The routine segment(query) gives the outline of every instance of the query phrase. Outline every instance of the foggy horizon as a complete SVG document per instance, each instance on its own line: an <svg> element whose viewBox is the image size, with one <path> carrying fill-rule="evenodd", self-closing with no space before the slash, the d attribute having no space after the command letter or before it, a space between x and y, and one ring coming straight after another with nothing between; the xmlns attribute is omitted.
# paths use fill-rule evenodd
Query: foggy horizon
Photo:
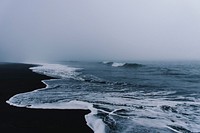
<svg viewBox="0 0 200 133"><path fill-rule="evenodd" d="M105 60L110 61L116 60L120 61L157 60L200 60L200 1L196 0L189 1L187 0L165 0L167 1L154 0L150 1L146 0L137 1L129 0L124 1L116 0L102 1L82 0L60 0L56 1L52 0L20 0L16 1L12 0L0 0L0 62L29 62L33 61L37 62L48 61L86 61L92 61L96 60L103 61Z"/></svg>

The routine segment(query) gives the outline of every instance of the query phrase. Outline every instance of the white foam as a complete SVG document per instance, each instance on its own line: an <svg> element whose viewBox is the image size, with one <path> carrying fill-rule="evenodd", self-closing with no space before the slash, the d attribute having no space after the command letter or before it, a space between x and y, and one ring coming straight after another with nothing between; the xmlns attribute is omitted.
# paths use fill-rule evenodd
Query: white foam
<svg viewBox="0 0 200 133"><path fill-rule="evenodd" d="M13 106L20 107L32 108L37 109L77 109L90 110L91 112L89 114L85 115L85 117L87 124L94 132L95 133L105 133L105 125L103 121L99 118L95 116L97 113L97 109L95 109L91 103L89 103L81 101L74 100L69 102L65 102L49 103L39 104L27 105L23 105L15 104L12 102L12 98L11 98L7 101L6 101L7 103Z"/></svg>
<svg viewBox="0 0 200 133"><path fill-rule="evenodd" d="M102 119L96 117L95 115L97 114L97 110L96 109L92 111L91 110L91 114L90 112L89 114L85 116L86 122L87 120L87 124L94 132L95 133L105 133L105 125L103 121L102 120Z"/></svg>
<svg viewBox="0 0 200 133"><path fill-rule="evenodd" d="M19 93L21 94L18 94L12 97L8 100L7 99L6 103L12 106L21 107L27 107L21 104L17 104L14 102L12 101L14 101L14 97L18 96L19 95L24 93Z"/></svg>
<svg viewBox="0 0 200 133"><path fill-rule="evenodd" d="M74 101L67 102L55 103L51 103L39 104L35 105L27 106L27 108L32 108L49 109L77 109L90 110L91 112L89 114L85 115L85 117L87 124L94 132L95 133L105 133L105 125L103 121L99 118L95 116L97 113L97 109L95 109L91 103L81 101L73 100Z"/></svg>
<svg viewBox="0 0 200 133"><path fill-rule="evenodd" d="M111 115L116 115L124 118L123 114L119 113L118 114L118 110L123 109L127 111L125 117L128 115L128 117L127 118L132 120L133 122L143 126L159 128L167 128L172 129L167 125L175 125L180 126L184 128L193 132L197 132L200 131L200 118L198 114L199 110L194 111L191 107L192 106L196 106L197 109L200 105L200 102L194 101L196 102L190 101L169 101L164 99L166 98L161 98L155 99L146 97L145 99L136 99L122 98L119 92L119 95L115 95L118 93L110 93L109 95L107 94L104 98L106 102L107 100L108 104L112 104L112 108L114 108L115 109L108 114ZM163 106L170 107L168 110L163 110L162 108ZM155 93L157 94L161 94L166 93L162 91L159 93ZM139 108L136 107L143 107L143 109ZM137 96L132 96L135 97ZM193 119L192 121L190 120Z"/></svg>
<svg viewBox="0 0 200 133"><path fill-rule="evenodd" d="M93 109L92 105L93 107L93 105L86 102L79 101L73 100L74 101L67 102L63 102L49 103L37 104L29 106L27 107L29 108L33 108L48 109L81 109L85 110L89 109Z"/></svg>
<svg viewBox="0 0 200 133"><path fill-rule="evenodd" d="M99 100L103 102L102 106L106 108L106 101L108 104L109 108L111 108L111 112L105 112L106 114L113 115L118 115L123 117L123 115L118 114L118 110L122 109L129 110L130 108L130 113L127 112L124 118L127 118L133 122L143 126L159 128L167 128L176 131L175 129L169 127L168 125L175 125L180 126L184 128L193 132L197 132L200 131L200 127L199 125L200 121L200 117L194 115L199 113L199 110L195 111L189 106L195 106L200 107L200 102L186 101L169 101L161 98L155 99L146 97L145 99L136 99L122 98L120 93L106 93L102 98L102 94L98 95L94 92L94 96L92 92L87 96L89 97L85 97L88 101L92 101L87 98L94 98ZM12 103L12 97L7 103L15 106L22 107L32 108L53 109L87 109L91 110L91 113L87 114L85 117L88 126L96 133L104 133L106 127L102 120L96 116L97 111L104 112L103 110L100 110L93 107L93 104L86 102L79 101L75 100L69 102L59 101L61 102L27 105L17 105ZM169 106L178 112L173 112L170 110L162 110L161 106ZM140 107L140 106L145 107L142 109L138 109L134 107ZM129 93L135 97L137 93ZM187 116L182 115L182 113L187 113ZM153 119L148 119L148 117L153 117ZM109 106L110 103L113 106ZM163 93L161 90L161 94Z"/></svg>
<svg viewBox="0 0 200 133"><path fill-rule="evenodd" d="M143 94L143 95L150 96L156 96L154 95L164 96L172 94L175 94L177 92L175 91L159 91L155 92L151 92Z"/></svg>
<svg viewBox="0 0 200 133"><path fill-rule="evenodd" d="M124 65L126 63L119 63L115 62L111 65L114 67L120 67Z"/></svg>
<svg viewBox="0 0 200 133"><path fill-rule="evenodd" d="M101 63L106 64L111 63L108 61L104 61Z"/></svg>
<svg viewBox="0 0 200 133"><path fill-rule="evenodd" d="M37 73L53 77L60 78L70 78L80 80L84 80L81 78L77 76L81 73L77 72L77 70L81 70L81 68L77 68L66 66L68 65L52 64L48 64L40 63L40 64L38 63L39 66L29 68L32 70L32 71Z"/></svg>

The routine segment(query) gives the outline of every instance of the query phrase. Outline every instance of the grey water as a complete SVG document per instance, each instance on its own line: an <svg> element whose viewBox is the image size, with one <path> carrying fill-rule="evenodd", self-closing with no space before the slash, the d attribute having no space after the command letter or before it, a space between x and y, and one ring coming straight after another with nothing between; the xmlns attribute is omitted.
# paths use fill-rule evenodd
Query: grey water
<svg viewBox="0 0 200 133"><path fill-rule="evenodd" d="M195 133L200 132L200 62L195 61L175 62L112 62L89 62L67 61L65 62L57 62L56 65L44 64L38 67L32 68L33 71L50 76L58 78L58 79L44 81L48 86L44 89L40 89L36 91L24 93L16 95L9 100L9 103L18 106L23 106L28 107L46 104L50 105L58 103L64 103L76 100L91 104L97 111L97 113L92 115L99 119L103 122L104 126L103 132L110 133L153 133L157 132L162 133ZM93 128L94 132L98 133L99 128Z"/></svg>

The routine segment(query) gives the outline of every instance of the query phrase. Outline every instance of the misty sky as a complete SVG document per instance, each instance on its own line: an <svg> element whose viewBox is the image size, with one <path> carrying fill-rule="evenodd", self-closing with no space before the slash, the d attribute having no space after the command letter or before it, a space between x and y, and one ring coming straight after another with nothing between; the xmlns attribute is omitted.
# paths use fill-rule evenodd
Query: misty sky
<svg viewBox="0 0 200 133"><path fill-rule="evenodd" d="M0 61L32 61L55 60L171 60L169 59L177 60L200 59L200 0L0 0Z"/></svg>

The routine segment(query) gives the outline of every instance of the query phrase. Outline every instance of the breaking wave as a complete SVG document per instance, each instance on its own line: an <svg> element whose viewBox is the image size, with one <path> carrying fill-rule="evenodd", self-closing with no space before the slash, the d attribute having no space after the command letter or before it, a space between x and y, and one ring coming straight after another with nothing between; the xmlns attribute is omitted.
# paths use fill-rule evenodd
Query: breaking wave
<svg viewBox="0 0 200 133"><path fill-rule="evenodd" d="M103 64L109 65L114 67L118 67L129 68L135 68L142 67L145 65L134 63L126 63L112 62L108 62L104 61Z"/></svg>

